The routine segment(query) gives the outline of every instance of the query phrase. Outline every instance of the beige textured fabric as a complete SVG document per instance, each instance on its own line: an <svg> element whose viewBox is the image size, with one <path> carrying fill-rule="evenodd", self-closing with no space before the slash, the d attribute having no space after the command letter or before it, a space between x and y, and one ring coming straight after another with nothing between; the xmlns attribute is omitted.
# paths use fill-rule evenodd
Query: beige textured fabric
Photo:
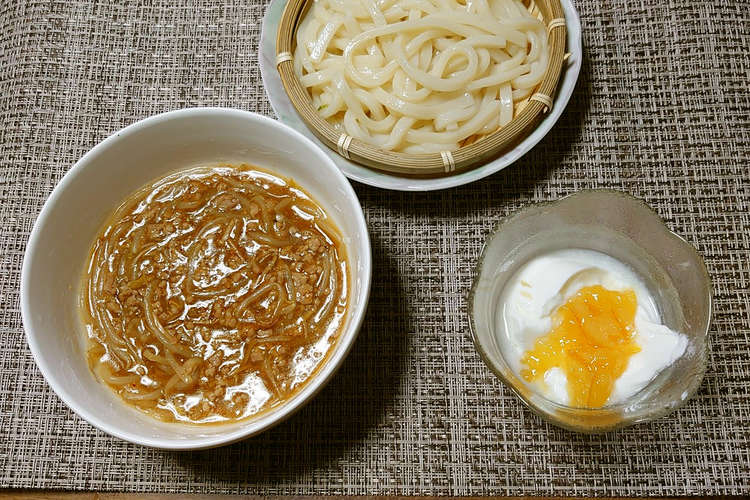
<svg viewBox="0 0 750 500"><path fill-rule="evenodd" d="M579 0L586 57L578 86L561 121L534 150L511 168L472 185L437 193L403 194L356 185L371 229L375 267L371 303L363 331L345 365L327 389L293 419L258 437L218 450L192 453L168 453L125 444L96 430L67 410L45 384L26 347L19 312L19 275L26 239L41 205L63 173L89 148L118 128L157 112L195 105L222 105L271 114L255 60L264 5L260 0L125 1L63 0L4 0L0 8L0 486L178 492L641 495L750 493L750 198L749 147L750 8L746 0ZM699 395L672 417L603 436L580 436L548 426L530 412L484 368L468 337L466 300L474 265L485 236L500 219L525 203L554 199L590 186L621 189L647 199L674 230L696 245L705 256L714 283L716 304L709 369Z"/></svg>

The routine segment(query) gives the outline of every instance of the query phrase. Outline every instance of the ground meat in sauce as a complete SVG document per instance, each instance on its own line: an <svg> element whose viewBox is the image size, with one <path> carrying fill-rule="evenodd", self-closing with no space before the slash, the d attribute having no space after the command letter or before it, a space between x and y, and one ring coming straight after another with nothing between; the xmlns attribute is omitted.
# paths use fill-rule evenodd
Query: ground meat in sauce
<svg viewBox="0 0 750 500"><path fill-rule="evenodd" d="M301 386L336 338L347 308L347 268L345 254L336 229L327 221L321 208L293 183L247 166L192 169L162 179L133 195L107 223L94 243L81 294L82 315L89 335L89 362L92 370L129 403L161 419L200 422L213 422L247 417L288 398Z"/></svg>

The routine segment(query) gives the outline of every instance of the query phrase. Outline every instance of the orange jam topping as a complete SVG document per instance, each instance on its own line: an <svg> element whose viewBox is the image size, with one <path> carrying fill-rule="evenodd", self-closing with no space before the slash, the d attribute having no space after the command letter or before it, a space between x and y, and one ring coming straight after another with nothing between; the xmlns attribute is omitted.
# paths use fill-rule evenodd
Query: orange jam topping
<svg viewBox="0 0 750 500"><path fill-rule="evenodd" d="M520 373L527 382L543 379L545 371L557 366L566 374L570 406L595 408L604 406L612 392L615 382L626 369L629 358L641 350L634 340L634 321L637 305L636 296L634 290L614 291L596 285L583 288L555 311L553 317L553 326L550 332L536 340L533 349L525 353L521 361L526 367Z"/></svg>

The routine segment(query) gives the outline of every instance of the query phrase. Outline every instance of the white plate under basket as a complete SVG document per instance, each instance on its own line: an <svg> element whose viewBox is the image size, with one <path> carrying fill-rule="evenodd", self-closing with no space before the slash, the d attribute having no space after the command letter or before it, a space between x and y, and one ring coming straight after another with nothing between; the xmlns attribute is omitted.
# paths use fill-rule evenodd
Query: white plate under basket
<svg viewBox="0 0 750 500"><path fill-rule="evenodd" d="M559 119L573 92L580 70L583 59L580 18L571 0L560 0L566 18L567 36L567 51L572 54L563 65L561 75L552 109L544 117L530 134L516 146L488 163L450 176L431 178L418 178L402 176L370 168L345 159L322 143L308 128L299 115L287 95L275 66L277 29L287 0L272 0L267 9L264 17L258 56L262 79L272 107L279 120L300 132L312 140L327 153L344 174L350 179L376 187L404 191L426 191L443 189L466 184L488 176L510 165L534 147L548 132Z"/></svg>

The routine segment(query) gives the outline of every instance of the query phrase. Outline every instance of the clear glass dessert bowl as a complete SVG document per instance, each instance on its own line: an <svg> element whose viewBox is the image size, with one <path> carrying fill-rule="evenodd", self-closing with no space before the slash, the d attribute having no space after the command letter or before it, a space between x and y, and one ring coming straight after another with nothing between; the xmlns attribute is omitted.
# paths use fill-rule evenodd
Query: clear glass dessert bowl
<svg viewBox="0 0 750 500"><path fill-rule="evenodd" d="M699 388L706 368L708 335L712 312L711 286L705 263L693 246L670 230L653 210L642 201L622 192L606 190L589 190L549 203L531 205L506 218L488 238L478 262L468 304L472 339L483 361L531 410L553 424L574 431L590 433L604 432L661 417L683 405ZM642 280L655 302L664 325L686 336L689 343L684 353L640 391L622 402L594 409L565 406L550 400L518 376L505 357L498 338L502 292L507 283L524 264L541 255L561 249L581 249L601 252L625 264Z"/></svg>

